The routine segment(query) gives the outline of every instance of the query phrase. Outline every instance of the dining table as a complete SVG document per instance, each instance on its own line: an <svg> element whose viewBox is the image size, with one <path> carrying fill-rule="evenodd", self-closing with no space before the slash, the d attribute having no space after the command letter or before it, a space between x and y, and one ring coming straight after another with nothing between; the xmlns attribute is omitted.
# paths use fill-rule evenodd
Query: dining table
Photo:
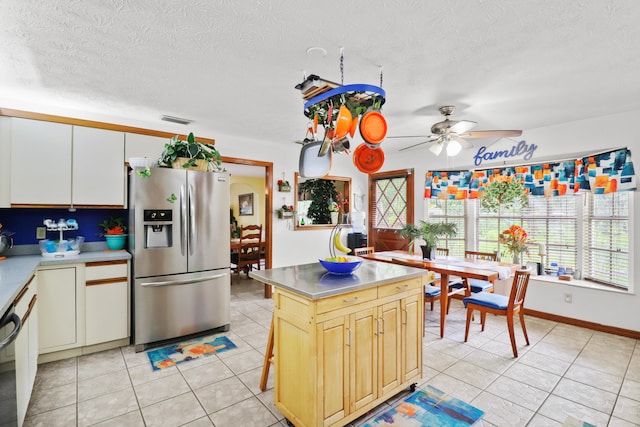
<svg viewBox="0 0 640 427"><path fill-rule="evenodd" d="M449 291L449 280L452 276L469 279L476 279L488 281L492 283L500 279L505 279L513 275L520 266L516 264L468 258L449 256L437 256L434 260L424 259L421 255L413 254L403 250L375 252L360 256L363 258L376 261L406 265L429 270L440 274L440 337L444 338Z"/></svg>

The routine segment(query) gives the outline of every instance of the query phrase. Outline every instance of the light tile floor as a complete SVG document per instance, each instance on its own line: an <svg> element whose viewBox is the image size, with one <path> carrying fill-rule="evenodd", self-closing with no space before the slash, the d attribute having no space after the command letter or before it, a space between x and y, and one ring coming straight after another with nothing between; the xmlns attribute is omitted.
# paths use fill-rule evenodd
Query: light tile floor
<svg viewBox="0 0 640 427"><path fill-rule="evenodd" d="M427 383L484 410L485 414L478 426L561 426L569 415L599 426L640 426L640 341L530 317L526 318L531 345L525 346L521 331L517 337L519 358L513 359L504 317L488 316L485 332L480 332L479 324L473 324L468 344L463 343L465 312L459 301L455 301L448 316L445 338L439 339L439 311L426 313L424 348L424 375L420 385ZM40 365L25 424L29 426L217 426L286 426L283 416L273 405L273 381L271 377L266 391L261 393L258 386L271 317L273 302L263 298L263 285L250 279L234 280L231 302L231 329L226 335L239 347L234 350L182 364L176 367L153 372L144 353L135 353L131 346ZM365 418L384 410L407 393L402 393L379 407ZM364 424L364 417L351 425L358 426Z"/></svg>

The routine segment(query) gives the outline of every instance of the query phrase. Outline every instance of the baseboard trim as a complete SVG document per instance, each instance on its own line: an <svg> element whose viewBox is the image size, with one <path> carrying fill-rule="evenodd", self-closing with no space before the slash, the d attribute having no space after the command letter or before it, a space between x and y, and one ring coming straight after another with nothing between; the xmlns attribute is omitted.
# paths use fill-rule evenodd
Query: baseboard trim
<svg viewBox="0 0 640 427"><path fill-rule="evenodd" d="M602 332L604 332L626 337L636 339L640 339L640 331L636 331L627 329L604 325L598 323L581 320L538 311L525 308L524 311L526 315L552 321L568 324Z"/></svg>

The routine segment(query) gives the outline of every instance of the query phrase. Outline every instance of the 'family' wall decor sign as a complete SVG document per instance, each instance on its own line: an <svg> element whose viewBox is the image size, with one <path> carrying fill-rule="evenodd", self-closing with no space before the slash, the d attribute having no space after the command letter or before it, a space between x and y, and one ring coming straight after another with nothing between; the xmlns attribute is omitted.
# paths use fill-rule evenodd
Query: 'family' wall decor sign
<svg viewBox="0 0 640 427"><path fill-rule="evenodd" d="M537 148L537 145L533 144L527 144L525 140L521 140L517 144L512 146L510 150L509 149L493 151L487 151L487 146L481 146L478 150L474 157L474 162L475 166L480 166L484 160L485 161L495 160L501 157L507 158L512 157L523 156L523 160L530 160L534 152Z"/></svg>

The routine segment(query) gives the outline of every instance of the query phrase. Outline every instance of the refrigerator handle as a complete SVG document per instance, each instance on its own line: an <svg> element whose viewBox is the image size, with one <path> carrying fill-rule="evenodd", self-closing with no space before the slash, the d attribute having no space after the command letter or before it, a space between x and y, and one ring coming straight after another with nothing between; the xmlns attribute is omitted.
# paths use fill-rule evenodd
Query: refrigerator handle
<svg viewBox="0 0 640 427"><path fill-rule="evenodd" d="M186 255L185 250L187 234L187 202L185 192L185 186L181 184L180 191L180 239L181 255Z"/></svg>
<svg viewBox="0 0 640 427"><path fill-rule="evenodd" d="M188 186L188 196L189 210L188 208L189 216L189 236L188 245L189 255L193 255L194 251L195 243L195 210L196 212L195 200L193 187L190 183Z"/></svg>
<svg viewBox="0 0 640 427"><path fill-rule="evenodd" d="M186 285L203 282L220 278L227 276L228 274L225 273L221 274L212 275L208 276L197 279L175 280L166 281L146 282L140 284L140 286L145 287L160 287L165 286Z"/></svg>

